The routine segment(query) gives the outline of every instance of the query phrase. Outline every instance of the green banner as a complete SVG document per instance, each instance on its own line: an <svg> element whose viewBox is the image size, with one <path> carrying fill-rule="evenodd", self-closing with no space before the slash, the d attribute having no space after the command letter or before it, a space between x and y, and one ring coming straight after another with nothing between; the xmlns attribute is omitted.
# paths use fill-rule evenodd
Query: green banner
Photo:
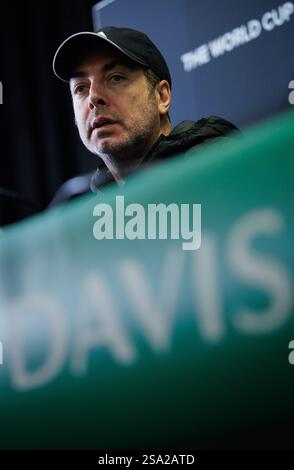
<svg viewBox="0 0 294 470"><path fill-rule="evenodd" d="M294 312L293 289L294 263L293 241L294 159L294 113L288 114L246 131L242 137L218 147L217 143L192 151L132 176L123 188L111 186L101 194L86 196L3 230L0 242L0 448L97 448L156 448L200 443L209 438L256 427L294 421L294 361L291 357L291 342L294 338ZM158 220L154 210L161 203L162 220Z"/></svg>

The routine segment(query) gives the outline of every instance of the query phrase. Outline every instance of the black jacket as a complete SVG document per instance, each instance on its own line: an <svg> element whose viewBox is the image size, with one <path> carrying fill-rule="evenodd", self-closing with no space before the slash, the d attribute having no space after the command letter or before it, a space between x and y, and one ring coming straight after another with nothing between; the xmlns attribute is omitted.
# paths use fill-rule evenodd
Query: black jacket
<svg viewBox="0 0 294 470"><path fill-rule="evenodd" d="M155 161L165 160L166 159L207 142L216 140L220 143L220 137L224 140L235 138L239 133L237 127L228 121L218 116L211 116L207 118L203 118L196 122L190 121L184 121L175 127L171 133L167 136L161 135L146 155L140 167L145 167ZM73 178L62 185L55 195L49 206L54 206L71 198L89 191L96 192L100 190L107 185L115 181L112 175L104 163L102 161L96 172Z"/></svg>

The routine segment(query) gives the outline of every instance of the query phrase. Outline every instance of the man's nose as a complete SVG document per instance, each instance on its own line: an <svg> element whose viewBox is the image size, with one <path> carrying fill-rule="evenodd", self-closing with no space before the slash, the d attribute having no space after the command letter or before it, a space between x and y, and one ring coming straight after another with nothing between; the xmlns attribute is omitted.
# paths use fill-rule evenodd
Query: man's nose
<svg viewBox="0 0 294 470"><path fill-rule="evenodd" d="M97 107L103 105L103 106L107 105L107 98L105 90L102 87L95 83L92 83L89 91L88 104L90 110L92 110Z"/></svg>

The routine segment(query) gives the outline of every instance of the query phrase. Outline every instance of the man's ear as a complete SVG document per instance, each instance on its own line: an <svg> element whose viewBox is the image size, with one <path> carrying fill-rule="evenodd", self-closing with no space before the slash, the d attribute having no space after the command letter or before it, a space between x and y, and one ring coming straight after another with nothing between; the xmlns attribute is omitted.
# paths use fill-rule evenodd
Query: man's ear
<svg viewBox="0 0 294 470"><path fill-rule="evenodd" d="M170 86L167 80L161 80L157 85L157 86L158 108L161 115L163 115L167 114L170 106L171 100L171 91Z"/></svg>

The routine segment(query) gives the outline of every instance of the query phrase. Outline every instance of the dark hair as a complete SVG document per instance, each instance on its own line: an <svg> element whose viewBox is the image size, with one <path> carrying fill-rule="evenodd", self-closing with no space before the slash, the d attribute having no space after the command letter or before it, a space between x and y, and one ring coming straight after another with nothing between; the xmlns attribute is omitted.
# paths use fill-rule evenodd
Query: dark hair
<svg viewBox="0 0 294 470"><path fill-rule="evenodd" d="M150 92L152 92L157 84L161 81L160 79L152 69L148 68L144 68L143 70L148 84L149 86ZM167 113L167 118L170 122L171 121L170 118L169 113Z"/></svg>

